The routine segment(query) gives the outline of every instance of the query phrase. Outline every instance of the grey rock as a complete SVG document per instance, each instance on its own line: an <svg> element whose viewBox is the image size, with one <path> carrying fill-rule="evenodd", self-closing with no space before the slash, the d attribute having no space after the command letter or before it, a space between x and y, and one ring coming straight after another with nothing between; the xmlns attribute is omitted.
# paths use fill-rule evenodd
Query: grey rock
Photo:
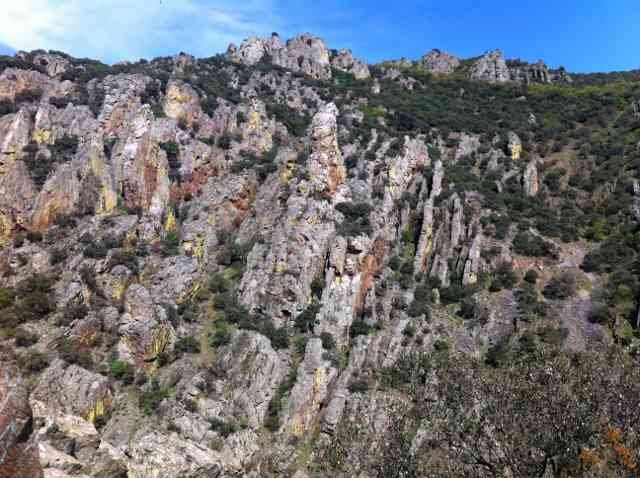
<svg viewBox="0 0 640 478"><path fill-rule="evenodd" d="M29 394L28 388L16 371L1 356L0 361L0 475L8 477L42 478L43 472L39 461L40 457L38 447L35 441L35 435L31 433L32 421L32 413L28 398Z"/></svg>
<svg viewBox="0 0 640 478"><path fill-rule="evenodd" d="M91 422L108 411L111 406L113 398L113 393L108 379L101 375L94 373L76 365L69 365L59 359L54 361L41 377L38 385L34 390L30 398L35 408L48 410L50 415L54 412L80 416Z"/></svg>
<svg viewBox="0 0 640 478"><path fill-rule="evenodd" d="M485 81L491 83L505 83L510 81L510 73L501 50L495 50L484 54L471 66L470 73L471 80Z"/></svg>
<svg viewBox="0 0 640 478"><path fill-rule="evenodd" d="M269 403L286 374L287 366L272 347L269 339L255 332L243 331L238 331L233 334L230 345L223 350L217 358L217 365L221 370L225 370L228 378L225 382L225 387L232 391L225 408L229 409L234 407L238 408L238 413L247 418L249 426L254 429L260 428L264 421Z"/></svg>
<svg viewBox="0 0 640 478"><path fill-rule="evenodd" d="M471 285L477 283L481 257L483 238L481 231L479 231L474 238L465 264L462 282L465 285Z"/></svg>
<svg viewBox="0 0 640 478"><path fill-rule="evenodd" d="M283 423L281 428L289 434L300 438L306 435L312 428L317 421L321 405L327 396L331 386L337 375L337 371L328 360L323 359L324 353L321 340L317 338L312 338L307 343L304 360L299 367L296 382L292 390L285 410Z"/></svg>
<svg viewBox="0 0 640 478"><path fill-rule="evenodd" d="M632 212L637 222L640 222L640 185L637 180L633 180L633 194Z"/></svg>
<svg viewBox="0 0 640 478"><path fill-rule="evenodd" d="M228 48L227 55L231 60L248 65L253 65L265 59L276 65L319 79L331 79L331 67L328 50L323 40L309 33L305 33L288 40L284 45L277 34L268 39L262 39L254 37L244 40L239 48L232 44ZM356 67L360 75L363 71L362 67Z"/></svg>
<svg viewBox="0 0 640 478"><path fill-rule="evenodd" d="M43 53L35 56L33 60L34 64L44 67L50 77L55 77L60 75L67 71L71 64L69 60L57 54Z"/></svg>
<svg viewBox="0 0 640 478"><path fill-rule="evenodd" d="M538 174L537 165L538 161L534 159L527 164L523 176L523 185L524 191L527 196L532 197L536 196L539 190L539 178Z"/></svg>
<svg viewBox="0 0 640 478"><path fill-rule="evenodd" d="M338 144L337 131L337 121L338 109L333 103L329 103L320 109L313 118L311 126L312 152L308 159L307 167L311 178L311 182L315 191L325 194L329 197L334 197L339 187L345 181L346 171Z"/></svg>
<svg viewBox="0 0 640 478"><path fill-rule="evenodd" d="M309 33L305 33L287 41L285 47L272 52L273 63L279 66L295 71L299 71L313 78L322 79L327 79L331 78L331 73L329 55L328 50L323 40Z"/></svg>
<svg viewBox="0 0 640 478"><path fill-rule="evenodd" d="M368 66L363 62L353 57L351 51L347 49L342 49L338 51L337 55L332 58L331 62L331 66L339 70L351 73L357 79L365 79L371 76Z"/></svg>
<svg viewBox="0 0 640 478"><path fill-rule="evenodd" d="M418 64L425 68L427 71L438 74L452 74L460 64L460 61L458 57L451 55L438 49L433 49L422 57L418 62Z"/></svg>
<svg viewBox="0 0 640 478"><path fill-rule="evenodd" d="M124 299L125 313L121 316L119 330L121 337L118 349L122 359L130 361L140 366L151 363L163 352L168 352L172 349L175 338L175 330L167 318L167 313L163 307L154 303L152 296L144 286L135 283L127 289Z"/></svg>
<svg viewBox="0 0 640 478"><path fill-rule="evenodd" d="M221 475L222 463L216 453L201 444L182 439L175 434L166 435L155 431L141 433L132 441L128 451L130 458L128 465L127 476L131 478L156 478L172 476L177 476L187 478L215 478Z"/></svg>

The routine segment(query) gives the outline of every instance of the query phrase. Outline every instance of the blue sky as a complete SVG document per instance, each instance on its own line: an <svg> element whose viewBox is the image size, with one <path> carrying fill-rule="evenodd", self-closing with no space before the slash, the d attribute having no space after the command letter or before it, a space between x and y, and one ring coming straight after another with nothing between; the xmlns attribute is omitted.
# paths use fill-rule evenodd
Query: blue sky
<svg viewBox="0 0 640 478"><path fill-rule="evenodd" d="M174 54L181 50L200 56L208 56L224 51L230 40L238 43L247 36L268 34L277 30L284 38L307 30L324 37L331 48L350 47L356 55L372 62L404 56L414 60L432 48L439 48L463 57L473 57L493 48L502 48L507 57L533 61L543 59L551 66L563 65L571 71L604 71L640 68L640 0L539 0L528 2L509 0L390 1L228 0L21 0L4 4L0 24L0 52L9 47L16 50L42 48L64 50L76 56L87 56L109 62Z"/></svg>

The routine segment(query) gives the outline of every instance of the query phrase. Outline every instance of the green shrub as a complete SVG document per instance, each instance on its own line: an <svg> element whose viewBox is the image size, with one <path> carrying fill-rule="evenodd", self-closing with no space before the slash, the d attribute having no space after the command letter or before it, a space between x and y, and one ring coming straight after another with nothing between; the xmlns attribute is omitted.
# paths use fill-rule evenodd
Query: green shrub
<svg viewBox="0 0 640 478"><path fill-rule="evenodd" d="M31 89L25 89L15 94L15 103L36 102L40 100L44 92L40 89L35 88Z"/></svg>
<svg viewBox="0 0 640 478"><path fill-rule="evenodd" d="M214 333L209 336L209 342L211 346L216 347L220 347L226 345L230 342L232 332L231 328L227 323L223 322L218 322L216 326Z"/></svg>
<svg viewBox="0 0 640 478"><path fill-rule="evenodd" d="M0 100L0 116L13 113L15 112L15 104L10 100L5 98L5 99Z"/></svg>
<svg viewBox="0 0 640 478"><path fill-rule="evenodd" d="M178 340L175 345L175 349L177 353L182 354L186 353L191 354L200 353L200 344L198 340L192 336L187 336Z"/></svg>
<svg viewBox="0 0 640 478"><path fill-rule="evenodd" d="M29 347L34 344L38 342L39 338L36 334L27 331L27 330L20 328L16 328L14 335L15 343L16 347Z"/></svg>
<svg viewBox="0 0 640 478"><path fill-rule="evenodd" d="M18 283L16 290L16 301L13 307L17 316L20 318L20 322L26 322L42 319L55 310L55 303L52 292L53 281L50 277L42 275L35 275Z"/></svg>
<svg viewBox="0 0 640 478"><path fill-rule="evenodd" d="M495 292L504 289L511 289L518 283L518 278L510 262L501 262L493 272L493 279L490 286L490 291Z"/></svg>
<svg viewBox="0 0 640 478"><path fill-rule="evenodd" d="M132 273L137 274L139 270L138 269L138 259L136 254L134 251L121 249L113 252L110 257L108 264L108 268L111 269L119 265L122 265L128 268Z"/></svg>
<svg viewBox="0 0 640 478"><path fill-rule="evenodd" d="M8 288L0 287L0 310L10 307L14 302L15 296L16 296L14 288Z"/></svg>
<svg viewBox="0 0 640 478"><path fill-rule="evenodd" d="M349 383L348 388L349 392L353 394L358 393L366 393L370 386L369 381L365 378L360 377L352 379Z"/></svg>
<svg viewBox="0 0 640 478"><path fill-rule="evenodd" d="M525 273L524 278L524 280L529 283L533 285L535 285L538 279L538 273L534 269L530 269Z"/></svg>
<svg viewBox="0 0 640 478"><path fill-rule="evenodd" d="M68 303L65 307L62 312L62 316L57 320L57 325L62 326L68 326L73 322L77 320L81 320L85 318L89 311L88 307L83 303L78 303L73 301Z"/></svg>
<svg viewBox="0 0 640 478"><path fill-rule="evenodd" d="M573 296L577 292L578 286L576 277L574 273L567 271L569 272L564 272L554 277L548 282L543 291L544 296L549 299L557 300L566 299Z"/></svg>
<svg viewBox="0 0 640 478"><path fill-rule="evenodd" d="M311 332L316 323L316 317L321 307L319 303L314 301L300 314L295 318L294 324L296 328L302 333Z"/></svg>
<svg viewBox="0 0 640 478"><path fill-rule="evenodd" d="M369 217L372 207L369 203L359 203L344 202L336 204L335 209L342 213L345 217L338 227L338 233L343 236L350 237L361 235L368 235L372 234L372 228Z"/></svg>
<svg viewBox="0 0 640 478"><path fill-rule="evenodd" d="M170 231L165 234L162 240L162 246L161 253L166 257L179 255L180 251L179 248L181 241L180 235L178 231Z"/></svg>
<svg viewBox="0 0 640 478"><path fill-rule="evenodd" d="M134 380L135 376L135 372L133 366L127 362L119 360L115 360L109 363L109 374L116 379L121 381L126 384L132 384Z"/></svg>
<svg viewBox="0 0 640 478"><path fill-rule="evenodd" d="M468 295L470 291L465 288L465 287L458 283L453 283L448 287L440 289L440 299L443 304L447 304L458 303Z"/></svg>
<svg viewBox="0 0 640 478"><path fill-rule="evenodd" d="M360 319L355 319L350 328L350 335L352 339L360 335L367 335L371 332L372 328L371 326L367 324L364 320Z"/></svg>
<svg viewBox="0 0 640 478"><path fill-rule="evenodd" d="M157 411L162 401L169 396L169 389L161 388L157 380L153 380L150 385L149 389L141 393L139 397L139 406L145 415L150 416Z"/></svg>
<svg viewBox="0 0 640 478"><path fill-rule="evenodd" d="M68 249L64 248L55 248L51 250L49 261L52 266L63 262L67 259L68 255Z"/></svg>
<svg viewBox="0 0 640 478"><path fill-rule="evenodd" d="M477 305L476 300L472 297L467 297L462 300L460 305L460 309L459 313L462 318L467 319L472 319L476 317Z"/></svg>
<svg viewBox="0 0 640 478"><path fill-rule="evenodd" d="M327 350L332 350L336 347L336 343L335 339L332 334L331 334L327 332L322 332L320 336L323 348Z"/></svg>
<svg viewBox="0 0 640 478"><path fill-rule="evenodd" d="M86 350L82 350L74 340L66 339L59 344L58 349L59 357L68 363L77 365L86 369L93 369L93 359L90 353Z"/></svg>
<svg viewBox="0 0 640 478"><path fill-rule="evenodd" d="M311 284L311 289L314 296L319 299L321 298L323 290L324 290L326 284L325 283L324 275L322 274L318 274L313 280Z"/></svg>
<svg viewBox="0 0 640 478"><path fill-rule="evenodd" d="M274 433L279 429L280 423L280 414L284 398L291 390L296 383L297 375L297 369L293 367L285 379L280 384L276 393L269 402L266 418L265 416L265 428Z"/></svg>
<svg viewBox="0 0 640 478"><path fill-rule="evenodd" d="M83 255L87 258L97 259L106 258L108 251L102 242L92 242L87 245L83 251Z"/></svg>
<svg viewBox="0 0 640 478"><path fill-rule="evenodd" d="M224 438L226 438L237 431L237 428L235 424L231 422L227 422L217 418L209 418L210 429L218 433Z"/></svg>
<svg viewBox="0 0 640 478"><path fill-rule="evenodd" d="M527 256L538 257L550 257L557 258L557 253L555 247L550 243L544 240L538 236L527 232L519 232L514 238L513 243L514 251L519 254Z"/></svg>
<svg viewBox="0 0 640 478"><path fill-rule="evenodd" d="M609 308L606 304L595 303L593 309L589 315L589 321L598 324L605 325L611 322L611 314Z"/></svg>
<svg viewBox="0 0 640 478"><path fill-rule="evenodd" d="M17 356L17 362L20 368L26 373L37 373L45 369L49 366L49 361L48 357L44 354L36 351L31 350Z"/></svg>

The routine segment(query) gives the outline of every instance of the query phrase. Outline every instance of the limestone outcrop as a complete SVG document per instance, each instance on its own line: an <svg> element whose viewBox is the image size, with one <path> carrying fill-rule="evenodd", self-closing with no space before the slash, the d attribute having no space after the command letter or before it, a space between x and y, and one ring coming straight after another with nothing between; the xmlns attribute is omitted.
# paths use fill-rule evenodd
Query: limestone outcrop
<svg viewBox="0 0 640 478"><path fill-rule="evenodd" d="M455 56L437 49L433 49L422 57L417 63L431 73L440 74L444 74L444 75L453 73L460 65L460 59Z"/></svg>
<svg viewBox="0 0 640 478"><path fill-rule="evenodd" d="M229 45L226 56L232 61L250 66L262 61L276 65L296 72L300 72L313 78L325 80L331 78L331 67L353 74L356 79L364 79L370 77L368 66L363 62L353 57L352 53L346 49L339 50L334 57L330 59L330 53L324 41L320 38L309 33L305 33L283 42L275 32L270 38L265 39L254 37L244 40L239 47L233 44Z"/></svg>
<svg viewBox="0 0 640 478"><path fill-rule="evenodd" d="M495 50L486 53L482 56L471 66L470 73L470 78L474 80L484 81L491 83L505 83L510 81L510 73L505 59L501 50Z"/></svg>
<svg viewBox="0 0 640 478"><path fill-rule="evenodd" d="M352 52L347 49L341 49L331 60L331 66L336 69L350 73L357 79L365 79L371 76L368 66L363 62L353 57Z"/></svg>

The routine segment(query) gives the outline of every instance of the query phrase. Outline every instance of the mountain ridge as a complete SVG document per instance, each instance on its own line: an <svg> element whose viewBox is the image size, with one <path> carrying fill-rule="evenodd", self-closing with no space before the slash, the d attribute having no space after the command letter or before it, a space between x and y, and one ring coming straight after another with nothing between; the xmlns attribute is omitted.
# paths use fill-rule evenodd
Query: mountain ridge
<svg viewBox="0 0 640 478"><path fill-rule="evenodd" d="M115 477L422 476L631 476L640 461L638 440L640 247L640 83L633 73L584 76L505 59L499 50L468 61L434 49L417 61L366 65L346 49L332 50L317 36L303 34L288 40L250 38L221 55L201 59L185 54L111 66L53 51L20 52L0 60L0 403L10 404L0 409L0 476L49 477Z"/></svg>

